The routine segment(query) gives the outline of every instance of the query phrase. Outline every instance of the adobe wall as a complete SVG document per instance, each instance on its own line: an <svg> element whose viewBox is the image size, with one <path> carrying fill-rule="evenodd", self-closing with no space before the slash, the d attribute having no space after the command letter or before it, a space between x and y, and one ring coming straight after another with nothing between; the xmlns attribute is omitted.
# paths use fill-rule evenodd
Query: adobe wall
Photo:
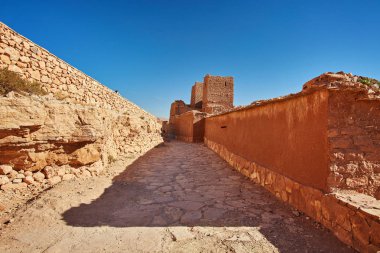
<svg viewBox="0 0 380 253"><path fill-rule="evenodd" d="M380 252L380 201L372 197L378 188L379 168L379 153L380 99L367 99L359 93L364 91L319 89L312 91L264 102L234 111L206 118L205 135L205 144L218 154L237 170L255 182L263 186L278 198L305 213L328 228L343 242L362 252ZM357 190L343 192L342 189Z"/></svg>
<svg viewBox="0 0 380 253"><path fill-rule="evenodd" d="M170 113L169 123L172 124L174 124L176 114L177 115L179 115L191 110L191 109L184 101L180 100L176 100L171 104Z"/></svg>
<svg viewBox="0 0 380 253"><path fill-rule="evenodd" d="M202 111L210 114L219 113L226 111L233 108L233 85L234 87L233 77L226 77L206 75L204 78L203 97Z"/></svg>
<svg viewBox="0 0 380 253"><path fill-rule="evenodd" d="M266 168L290 178L295 181L325 191L329 190L326 182L329 174L328 169L327 124L328 91L320 91L311 94L299 96L294 98L281 100L271 103L210 117L206 119L205 138L210 141L223 145L226 149L243 158L261 165Z"/></svg>
<svg viewBox="0 0 380 253"><path fill-rule="evenodd" d="M330 167L331 172L328 180L330 187L335 188L352 190L374 196L380 200L380 99L367 99L363 91L343 90L337 91L330 91L328 112L328 137L330 149L329 154L331 162Z"/></svg>
<svg viewBox="0 0 380 253"><path fill-rule="evenodd" d="M247 159L235 154L236 150L229 150L222 144L210 140L205 137L205 144L211 149L218 154L237 170L255 182L264 187L279 199L288 203L299 210L303 212L332 231L335 236L343 242L361 252L380 252L380 202L366 195L358 194L352 194L334 193L326 194L319 190L297 182L285 176L263 166L250 159ZM206 121L206 130L208 127L208 118ZM310 160L309 164L313 164L314 160Z"/></svg>
<svg viewBox="0 0 380 253"><path fill-rule="evenodd" d="M194 110L182 114L175 117L175 135L178 140L189 142L203 142L204 133L205 125L205 114Z"/></svg>
<svg viewBox="0 0 380 253"><path fill-rule="evenodd" d="M202 108L203 91L204 83L202 82L194 82L196 83L192 86L191 95L191 108L193 109L197 109L201 110Z"/></svg>
<svg viewBox="0 0 380 253"><path fill-rule="evenodd" d="M64 99L71 102L97 106L108 109L130 109L142 111L143 110L102 84L82 72L33 42L19 34L4 24L0 22L0 68L6 68L18 73L23 77L31 81L37 81L42 84L43 89L60 99ZM149 117L154 117L148 113L144 112Z"/></svg>

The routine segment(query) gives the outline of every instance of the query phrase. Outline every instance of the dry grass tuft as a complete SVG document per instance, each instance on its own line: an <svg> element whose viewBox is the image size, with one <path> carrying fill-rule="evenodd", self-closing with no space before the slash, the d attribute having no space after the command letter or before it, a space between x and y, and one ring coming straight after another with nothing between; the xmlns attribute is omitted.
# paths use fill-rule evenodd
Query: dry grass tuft
<svg viewBox="0 0 380 253"><path fill-rule="evenodd" d="M5 95L10 92L12 91L17 92L26 92L31 94L40 95L45 95L47 94L42 88L40 83L36 82L30 82L21 78L17 73L9 70L5 68L1 69L0 70L0 95Z"/></svg>

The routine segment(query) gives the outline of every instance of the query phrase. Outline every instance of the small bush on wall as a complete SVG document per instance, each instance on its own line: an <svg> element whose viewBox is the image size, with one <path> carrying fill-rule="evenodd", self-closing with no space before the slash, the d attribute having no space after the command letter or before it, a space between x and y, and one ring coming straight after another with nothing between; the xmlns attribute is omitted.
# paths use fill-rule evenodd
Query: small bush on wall
<svg viewBox="0 0 380 253"><path fill-rule="evenodd" d="M1 68L3 69L0 69L0 95L5 95L10 92L12 91L17 92L26 92L31 94L40 95L46 95L46 93L42 88L40 83L36 82L30 82L21 78L17 73L9 70L5 68Z"/></svg>

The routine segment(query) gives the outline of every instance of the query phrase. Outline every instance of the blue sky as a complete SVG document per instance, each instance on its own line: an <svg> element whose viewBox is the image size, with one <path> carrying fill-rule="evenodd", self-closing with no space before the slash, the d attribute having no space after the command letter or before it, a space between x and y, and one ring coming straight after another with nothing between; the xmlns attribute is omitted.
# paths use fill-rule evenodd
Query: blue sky
<svg viewBox="0 0 380 253"><path fill-rule="evenodd" d="M1 0L0 20L15 30L109 87L120 91L123 96L157 116L168 117L171 101L182 98L185 102L190 102L190 90L194 82L203 80L204 74L235 76L235 105L245 105L255 100L270 98L300 91L303 83L324 72L341 70L380 79L380 1L349 1L279 1L266 0L260 1L204 1L193 0L163 1L159 0L117 1L45 1Z"/></svg>

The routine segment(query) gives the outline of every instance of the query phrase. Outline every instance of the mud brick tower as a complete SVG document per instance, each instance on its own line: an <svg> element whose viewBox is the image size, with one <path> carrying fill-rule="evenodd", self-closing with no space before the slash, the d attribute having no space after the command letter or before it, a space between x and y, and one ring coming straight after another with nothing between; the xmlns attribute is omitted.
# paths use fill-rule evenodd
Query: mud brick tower
<svg viewBox="0 0 380 253"><path fill-rule="evenodd" d="M194 82L196 83L192 86L191 97L191 108L194 109L201 110L202 108L203 91L204 83L202 82Z"/></svg>
<svg viewBox="0 0 380 253"><path fill-rule="evenodd" d="M208 113L212 114L219 113L226 111L233 108L233 92L234 86L233 77L226 77L206 75L204 79L202 111Z"/></svg>

